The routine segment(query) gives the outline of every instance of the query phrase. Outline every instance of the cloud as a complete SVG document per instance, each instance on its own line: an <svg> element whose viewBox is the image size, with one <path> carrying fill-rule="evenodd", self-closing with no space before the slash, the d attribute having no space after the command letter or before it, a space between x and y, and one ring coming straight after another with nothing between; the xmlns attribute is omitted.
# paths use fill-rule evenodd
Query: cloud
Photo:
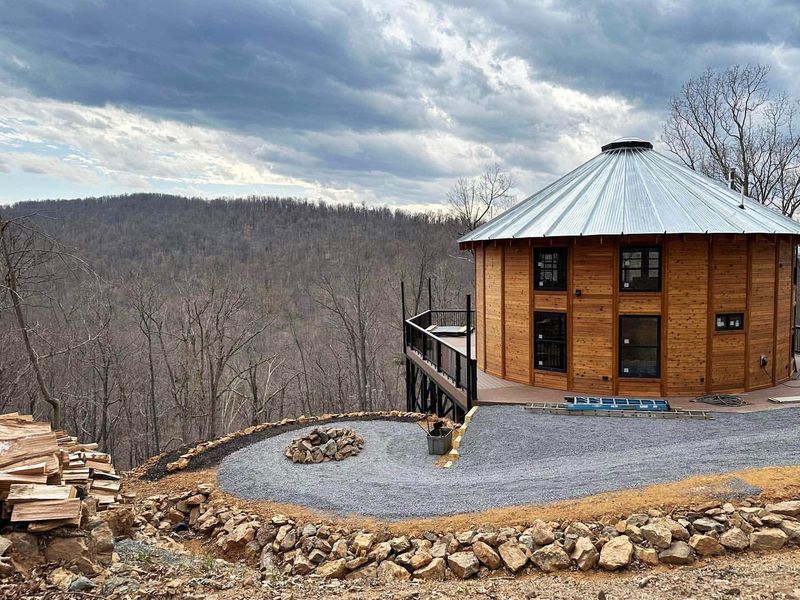
<svg viewBox="0 0 800 600"><path fill-rule="evenodd" d="M756 59L774 64L774 81L790 90L798 81L798 21L789 2L772 1L745 8L720 2L695 3L679 0L643 4L615 0L536 3L518 0L495 3L435 0L317 0L313 2L192 0L120 2L113 0L0 0L0 90L0 159L11 172L42 172L65 181L132 190L165 186L210 195L223 191L288 190L315 198L423 207L442 201L455 178L474 175L495 161L514 173L522 195L533 191L597 153L601 144L620 135L657 136L668 99L686 78L706 67Z"/></svg>

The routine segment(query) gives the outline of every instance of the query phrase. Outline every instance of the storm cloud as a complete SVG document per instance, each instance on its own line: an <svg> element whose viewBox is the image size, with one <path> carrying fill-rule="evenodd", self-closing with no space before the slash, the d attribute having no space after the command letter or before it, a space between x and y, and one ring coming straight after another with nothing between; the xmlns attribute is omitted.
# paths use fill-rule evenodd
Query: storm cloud
<svg viewBox="0 0 800 600"><path fill-rule="evenodd" d="M800 72L800 12L789 2L544 2L455 2L415 0L404 2L207 0L139 1L93 0L0 0L0 178L6 182L0 201L150 189L207 195L288 194L333 200L420 207L440 204L455 178L473 175L494 162L514 173L520 194L529 193L596 153L602 143L624 134L656 139L669 99L686 79L708 67L751 62L772 64L771 84L796 95Z"/></svg>

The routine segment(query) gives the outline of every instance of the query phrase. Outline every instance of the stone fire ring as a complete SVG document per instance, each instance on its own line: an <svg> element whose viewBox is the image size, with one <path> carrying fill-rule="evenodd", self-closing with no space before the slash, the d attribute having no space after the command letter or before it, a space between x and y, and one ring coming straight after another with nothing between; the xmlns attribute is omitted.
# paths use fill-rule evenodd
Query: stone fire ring
<svg viewBox="0 0 800 600"><path fill-rule="evenodd" d="M364 439L349 427L322 427L313 429L302 437L296 438L285 448L284 455L294 463L303 464L318 464L323 462L340 461L360 453L364 445Z"/></svg>

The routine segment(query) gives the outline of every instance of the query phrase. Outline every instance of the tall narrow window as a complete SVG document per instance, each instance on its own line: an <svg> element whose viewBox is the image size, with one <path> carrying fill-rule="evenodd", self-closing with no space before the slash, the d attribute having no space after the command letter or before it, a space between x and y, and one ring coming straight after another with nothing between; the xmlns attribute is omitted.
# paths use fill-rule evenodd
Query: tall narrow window
<svg viewBox="0 0 800 600"><path fill-rule="evenodd" d="M660 340L660 316L619 316L619 373L621 377L655 378L660 376L659 352Z"/></svg>
<svg viewBox="0 0 800 600"><path fill-rule="evenodd" d="M535 268L534 272L535 284L534 283L535 290L547 290L562 291L566 290L566 248L538 248L534 250L534 260Z"/></svg>
<svg viewBox="0 0 800 600"><path fill-rule="evenodd" d="M566 313L534 312L534 335L535 339L534 350L534 365L536 369L564 372L566 371Z"/></svg>
<svg viewBox="0 0 800 600"><path fill-rule="evenodd" d="M651 247L625 247L621 249L620 278L620 290L624 292L629 291L661 291L661 249L657 246Z"/></svg>

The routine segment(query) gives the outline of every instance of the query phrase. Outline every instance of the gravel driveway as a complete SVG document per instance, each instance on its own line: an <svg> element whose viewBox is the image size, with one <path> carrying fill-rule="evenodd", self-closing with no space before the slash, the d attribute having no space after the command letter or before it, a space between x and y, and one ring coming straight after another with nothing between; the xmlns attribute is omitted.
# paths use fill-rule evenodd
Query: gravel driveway
<svg viewBox="0 0 800 600"><path fill-rule="evenodd" d="M485 406L478 410L461 447L461 458L449 469L438 468L427 454L424 432L417 424L381 421L336 423L354 428L366 441L360 455L336 462L298 466L281 455L286 444L306 430L291 432L255 443L224 458L219 469L219 482L223 489L244 499L265 499L296 504L340 514L356 514L392 519L446 515L514 505L543 503L682 479L693 475L718 473L754 467L800 464L800 408L744 414L716 414L712 420L624 419L604 417L573 417L532 414L519 407Z"/></svg>

